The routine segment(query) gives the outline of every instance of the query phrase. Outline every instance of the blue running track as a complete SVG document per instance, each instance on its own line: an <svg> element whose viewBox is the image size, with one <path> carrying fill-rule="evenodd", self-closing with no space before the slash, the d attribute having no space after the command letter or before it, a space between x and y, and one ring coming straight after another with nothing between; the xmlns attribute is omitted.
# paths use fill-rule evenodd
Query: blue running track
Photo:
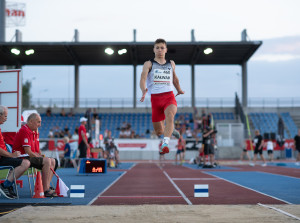
<svg viewBox="0 0 300 223"><path fill-rule="evenodd" d="M206 173L232 182L262 193L292 204L300 204L300 178L296 178L292 177L260 172L229 172L207 172Z"/></svg>

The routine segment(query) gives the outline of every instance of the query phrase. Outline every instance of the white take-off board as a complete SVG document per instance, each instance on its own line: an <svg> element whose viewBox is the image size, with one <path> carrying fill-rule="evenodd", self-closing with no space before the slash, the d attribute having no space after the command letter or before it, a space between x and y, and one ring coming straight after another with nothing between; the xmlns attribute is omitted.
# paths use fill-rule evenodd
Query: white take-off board
<svg viewBox="0 0 300 223"><path fill-rule="evenodd" d="M1 126L1 131L4 132L17 132L21 125L21 121L22 89L22 79L21 70L0 70L0 105L2 105L8 107L8 116L7 121L3 124Z"/></svg>

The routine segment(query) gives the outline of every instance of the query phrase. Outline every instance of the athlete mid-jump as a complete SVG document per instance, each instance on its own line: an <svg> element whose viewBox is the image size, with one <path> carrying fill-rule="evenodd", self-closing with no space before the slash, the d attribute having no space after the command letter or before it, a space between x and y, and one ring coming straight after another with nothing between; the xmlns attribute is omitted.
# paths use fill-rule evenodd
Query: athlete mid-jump
<svg viewBox="0 0 300 223"><path fill-rule="evenodd" d="M155 131L158 136L164 135L163 143L160 150L161 155L169 152L169 141L172 134L177 138L181 137L179 133L174 127L174 118L177 111L177 103L175 97L180 94L184 94L180 86L178 77L175 72L175 62L171 60L166 59L165 56L167 52L167 42L163 39L157 39L154 44L154 50L155 58L145 62L143 68L140 81L140 87L142 91L142 97L140 101L143 102L145 98L147 92L151 95L152 113L152 118L153 126ZM175 87L178 95L174 96L173 89ZM147 81L147 87L145 86ZM165 120L166 126L164 123Z"/></svg>

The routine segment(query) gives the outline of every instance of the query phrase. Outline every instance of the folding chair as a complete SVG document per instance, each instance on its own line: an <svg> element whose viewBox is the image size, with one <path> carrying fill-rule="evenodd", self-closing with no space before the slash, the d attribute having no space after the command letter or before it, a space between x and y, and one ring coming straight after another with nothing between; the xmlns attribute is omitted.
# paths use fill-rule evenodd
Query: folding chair
<svg viewBox="0 0 300 223"><path fill-rule="evenodd" d="M35 180L34 175L38 174L37 173L37 170L35 168L31 167L30 169L29 167L27 171L28 181L30 191L31 197L33 196L33 192L30 178L32 177L33 185L33 189L35 185ZM31 170L31 175L29 171Z"/></svg>
<svg viewBox="0 0 300 223"><path fill-rule="evenodd" d="M17 196L18 200L19 198L18 190L17 188L17 184L15 176L14 167L10 166L0 166L0 170L8 169L9 170L6 177L6 180L9 174L11 170L12 171L14 180L14 184Z"/></svg>
<svg viewBox="0 0 300 223"><path fill-rule="evenodd" d="M29 173L30 167L27 171L28 180L30 192L31 196L33 196L33 193L31 185L30 177L31 177ZM12 153L12 149L10 145L6 144L7 151L11 153ZM35 181L33 171L34 173L34 168L31 168L31 171L34 185L35 185ZM15 174L14 176L15 186L18 198L19 198L18 194L16 181L15 176ZM11 168L14 170L14 169L12 166ZM12 173L14 174L14 172ZM9 175L9 172L8 173Z"/></svg>

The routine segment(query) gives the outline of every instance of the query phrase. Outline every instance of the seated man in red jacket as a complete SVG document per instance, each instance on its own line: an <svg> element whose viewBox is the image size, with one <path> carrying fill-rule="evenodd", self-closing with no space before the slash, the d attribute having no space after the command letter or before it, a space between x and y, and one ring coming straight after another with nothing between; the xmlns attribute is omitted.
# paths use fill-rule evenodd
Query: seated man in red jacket
<svg viewBox="0 0 300 223"><path fill-rule="evenodd" d="M20 152L13 152L15 153L8 152L0 129L0 166L13 166L15 169L15 178L17 179L29 168L30 164L31 163L27 160L23 160L18 158L20 154ZM13 184L14 180L13 175L11 170L6 180L2 183L0 185L0 193L4 195L5 197L9 199L14 199L18 197L13 189ZM7 119L8 111L7 107L1 106L0 104L0 125L2 125Z"/></svg>
<svg viewBox="0 0 300 223"><path fill-rule="evenodd" d="M31 166L37 169L42 170L42 180L45 197L52 197L56 196L55 191L50 189L50 184L53 174L50 168L55 169L56 163L55 159L51 158L45 157L41 154L39 147L39 138L38 129L41 125L41 119L40 115L36 113L32 113L27 120L27 124L23 125L19 131L17 132L13 146L13 151L18 151L22 154L28 154L29 156L28 158L31 164Z"/></svg>

